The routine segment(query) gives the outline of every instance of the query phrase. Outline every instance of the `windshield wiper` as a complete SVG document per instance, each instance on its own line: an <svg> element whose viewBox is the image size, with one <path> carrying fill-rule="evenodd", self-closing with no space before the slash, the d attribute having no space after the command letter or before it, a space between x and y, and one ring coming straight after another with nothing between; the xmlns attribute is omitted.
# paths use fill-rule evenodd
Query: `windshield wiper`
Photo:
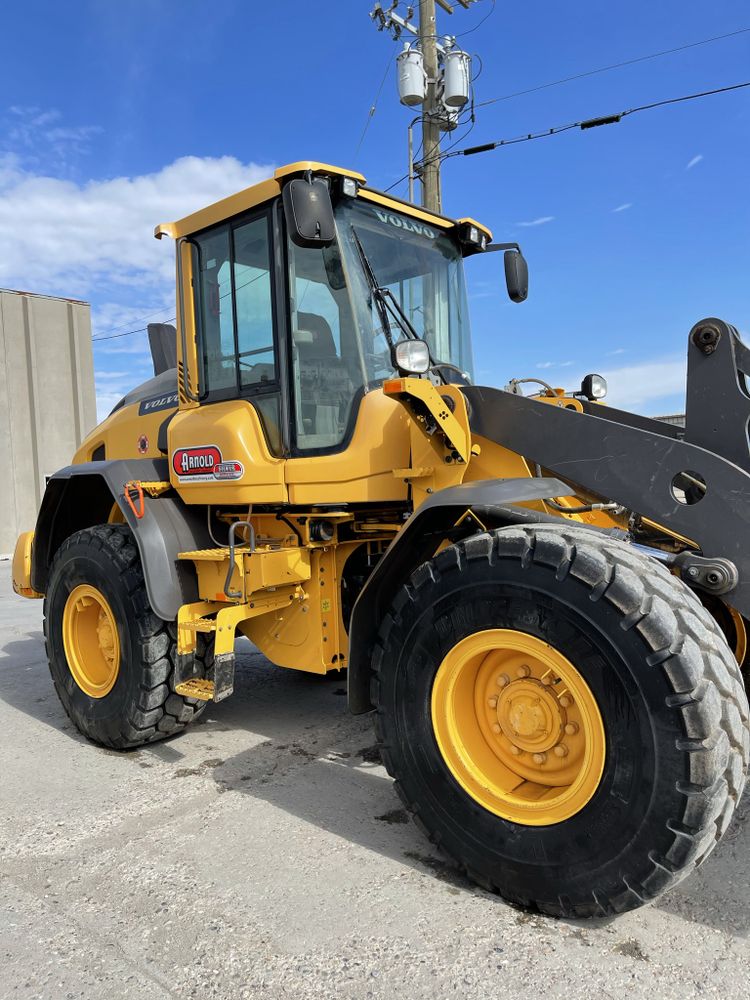
<svg viewBox="0 0 750 1000"><path fill-rule="evenodd" d="M354 241L358 251L362 268L375 303L382 329L388 345L392 349L394 345L391 333L391 316L395 321L397 326L408 339L422 340L397 299L389 289L381 286L378 281L371 263L365 251L355 227L351 225L351 230ZM443 382L447 381L439 371L439 367L434 360L427 344L431 370L438 368L438 373Z"/></svg>

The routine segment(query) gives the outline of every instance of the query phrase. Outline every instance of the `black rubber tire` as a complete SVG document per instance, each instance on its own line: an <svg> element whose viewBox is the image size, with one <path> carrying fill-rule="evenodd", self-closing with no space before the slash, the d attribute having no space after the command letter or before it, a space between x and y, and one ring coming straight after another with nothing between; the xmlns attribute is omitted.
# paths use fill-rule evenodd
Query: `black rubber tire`
<svg viewBox="0 0 750 1000"><path fill-rule="evenodd" d="M139 554L129 528L123 525L105 524L79 531L64 542L52 561L44 607L44 633L50 670L57 693L69 717L83 735L100 745L115 749L128 749L159 740L181 731L201 714L207 703L183 697L174 692L172 682L176 657L176 626L156 616L149 605ZM107 599L118 625L121 654L120 670L112 690L102 698L90 698L76 683L67 664L62 637L62 616L66 600L72 589L80 583L89 583L97 587ZM208 643L200 636L198 654L208 672L212 663L213 642Z"/></svg>
<svg viewBox="0 0 750 1000"><path fill-rule="evenodd" d="M564 917L604 916L628 910L658 896L703 862L725 831L744 786L749 754L748 704L737 663L715 621L683 583L654 561L622 543L580 528L537 525L501 529L454 544L420 567L398 593L381 626L373 657L372 697L382 757L403 802L430 840L475 882L522 907ZM569 820L536 828L509 822L484 809L459 785L446 766L433 734L430 704L434 676L445 655L457 642L480 629L509 627L538 636L562 652L582 674L599 704L608 743L601 783L587 805Z"/></svg>

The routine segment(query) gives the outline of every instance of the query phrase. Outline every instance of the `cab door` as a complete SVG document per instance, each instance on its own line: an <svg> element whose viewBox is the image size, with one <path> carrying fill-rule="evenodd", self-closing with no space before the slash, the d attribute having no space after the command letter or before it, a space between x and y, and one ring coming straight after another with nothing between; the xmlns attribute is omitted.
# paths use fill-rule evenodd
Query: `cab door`
<svg viewBox="0 0 750 1000"><path fill-rule="evenodd" d="M180 411L169 425L170 477L187 503L230 504L281 502L286 500L283 467L280 333L278 329L271 208L211 228L191 238L192 290L198 349L200 404Z"/></svg>

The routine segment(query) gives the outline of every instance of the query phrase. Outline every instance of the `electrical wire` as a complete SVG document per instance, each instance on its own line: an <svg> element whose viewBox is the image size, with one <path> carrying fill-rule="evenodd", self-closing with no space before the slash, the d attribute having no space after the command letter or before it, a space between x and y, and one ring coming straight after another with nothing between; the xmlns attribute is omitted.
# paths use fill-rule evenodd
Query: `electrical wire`
<svg viewBox="0 0 750 1000"><path fill-rule="evenodd" d="M630 115L645 111L686 102L706 97L750 87L750 81L693 94L667 99L628 109L618 113L577 121L538 132L525 134L509 139L504 139L458 150L443 153L429 161L424 161L419 166L461 155L465 156L493 150L500 147L552 136L573 129L585 130L603 125L619 123L622 119Z"/></svg>
<svg viewBox="0 0 750 1000"><path fill-rule="evenodd" d="M483 101L477 104L477 108L485 107L493 104L554 87L591 76L658 58L733 37L750 32L750 27L744 27L735 31L653 53L626 60L573 75L526 89Z"/></svg>
<svg viewBox="0 0 750 1000"><path fill-rule="evenodd" d="M138 333L147 331L147 327L142 327L125 332L94 336L91 341L94 343L133 335ZM268 275L268 271L262 270L259 274L245 282L235 286L235 293L253 283L263 277ZM231 295L231 288L219 297L224 299ZM176 322L176 317L170 318L161 322L166 323Z"/></svg>
<svg viewBox="0 0 750 1000"><path fill-rule="evenodd" d="M451 36L452 37L463 37L476 31L495 13L496 0L491 0L491 8L477 24L466 30Z"/></svg>
<svg viewBox="0 0 750 1000"><path fill-rule="evenodd" d="M369 110L366 121L353 156L353 164L355 164L370 125L375 114L377 105L394 59L393 53L389 54L385 70L381 81Z"/></svg>
<svg viewBox="0 0 750 1000"><path fill-rule="evenodd" d="M142 327L125 332L112 334L99 335L92 338L92 342L96 343L113 339L118 339L136 334L142 332L146 332L147 327ZM161 322L165 323L171 323L176 321L176 316Z"/></svg>
<svg viewBox="0 0 750 1000"><path fill-rule="evenodd" d="M491 0L491 8L480 21L472 27L460 32L442 32L432 35L422 35L421 38L432 38L439 40L446 37L455 38L460 38L472 33L479 29L492 15L495 12L496 0Z"/></svg>

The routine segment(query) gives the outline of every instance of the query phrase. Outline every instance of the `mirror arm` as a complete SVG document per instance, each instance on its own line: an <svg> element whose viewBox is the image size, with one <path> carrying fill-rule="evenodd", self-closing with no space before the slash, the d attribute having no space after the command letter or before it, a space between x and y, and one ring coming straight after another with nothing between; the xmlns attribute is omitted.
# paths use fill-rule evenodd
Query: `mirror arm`
<svg viewBox="0 0 750 1000"><path fill-rule="evenodd" d="M504 243L490 244L486 246L483 252L486 253L510 250L514 250L520 253L521 251L520 247L518 243L513 242L511 243Z"/></svg>

